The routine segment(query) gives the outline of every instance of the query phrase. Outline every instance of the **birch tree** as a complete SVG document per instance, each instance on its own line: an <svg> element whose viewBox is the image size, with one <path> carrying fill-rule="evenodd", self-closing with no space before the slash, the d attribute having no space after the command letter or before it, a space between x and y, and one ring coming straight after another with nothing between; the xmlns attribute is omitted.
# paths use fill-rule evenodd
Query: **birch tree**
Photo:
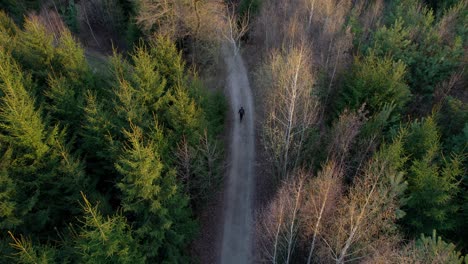
<svg viewBox="0 0 468 264"><path fill-rule="evenodd" d="M305 179L306 173L301 170L296 177L284 183L273 201L267 209L260 213L257 228L259 243L264 261L270 263L291 263L294 257L293 255L296 248L300 226L299 223L300 211L303 203Z"/></svg>
<svg viewBox="0 0 468 264"><path fill-rule="evenodd" d="M313 89L314 79L310 67L310 54L305 45L286 51L274 52L270 57L263 69L264 73L263 75L267 77L265 82L261 83L266 94L266 118L263 130L263 137L264 145L271 161L274 165L276 175L282 178L286 177L289 171L295 167L299 162L301 155L302 148L308 132L314 124L318 107L318 102L313 93Z"/></svg>
<svg viewBox="0 0 468 264"><path fill-rule="evenodd" d="M300 219L303 230L302 234L308 249L307 260L308 264L312 263L313 257L316 253L317 244L320 242L322 234L328 223L333 220L333 215L335 211L337 203L342 194L343 189L342 184L342 172L339 166L333 162L328 162L316 178L312 178L307 182L304 200L304 203Z"/></svg>
<svg viewBox="0 0 468 264"><path fill-rule="evenodd" d="M378 255L380 251L396 246L396 242L400 240L394 223L397 219L402 217L399 207L405 202L401 198L406 187L401 170L404 163L402 142L400 134L393 143L383 147L367 164L361 175L355 177L353 186L349 189L348 194L341 199L338 206L335 221L331 222L323 236L323 240L328 249L327 255L320 257L330 259L337 263L342 263L365 258L372 255Z"/></svg>

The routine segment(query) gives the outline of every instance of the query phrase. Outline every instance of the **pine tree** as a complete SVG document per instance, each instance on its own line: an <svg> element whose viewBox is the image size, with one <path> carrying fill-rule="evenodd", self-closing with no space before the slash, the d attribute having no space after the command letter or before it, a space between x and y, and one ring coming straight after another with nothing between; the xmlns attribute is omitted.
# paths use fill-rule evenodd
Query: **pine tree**
<svg viewBox="0 0 468 264"><path fill-rule="evenodd" d="M167 104L164 119L167 123L167 127L172 133L168 133L174 142L180 142L184 136L188 139L191 145L195 145L201 137L201 124L202 122L201 113L194 100L190 98L186 91L181 88L176 87L174 91L167 95L166 99L168 102L168 106Z"/></svg>
<svg viewBox="0 0 468 264"><path fill-rule="evenodd" d="M409 89L404 80L405 76L405 65L400 61L394 62L391 57L381 58L372 53L362 58L356 58L351 73L347 76L346 85L338 97L335 109L340 112L347 107L354 110L358 109L365 103L367 108L370 112L370 114L374 114L381 110L387 103L393 103L395 108L393 115L398 115L403 108L410 97Z"/></svg>
<svg viewBox="0 0 468 264"><path fill-rule="evenodd" d="M445 242L441 237L436 235L436 230L433 231L431 236L426 236L422 233L420 237L415 243L411 243L403 252L403 258L399 261L402 263L446 263L461 264L466 263L467 256L462 256L460 252L456 250L456 246L454 244Z"/></svg>
<svg viewBox="0 0 468 264"><path fill-rule="evenodd" d="M149 259L166 263L180 262L184 259L182 250L192 236L194 229L194 223L190 218L190 211L187 206L188 200L180 191L176 183L175 172L171 169L164 166L158 153L159 149L154 140L149 140L143 136L143 132L139 127L132 125L130 130L124 132L129 141L115 166L122 177L117 186L122 192L122 205L125 212L135 218L134 228L138 238L142 244L142 248ZM154 138L161 137L161 133L156 129Z"/></svg>
<svg viewBox="0 0 468 264"><path fill-rule="evenodd" d="M420 1L406 0L392 2L389 7L389 14L387 18L387 23L390 27L383 26L377 30L373 37L373 41L369 45L376 54L380 56L393 56L396 60L400 60L407 65L407 77L409 86L414 94L420 94L428 96L432 95L435 85L443 81L459 66L462 61L463 55L463 43L461 37L456 33L447 38L443 38L443 31L435 18L433 11L420 3ZM455 31L455 29L446 29L450 31ZM454 13L448 15L455 17Z"/></svg>
<svg viewBox="0 0 468 264"><path fill-rule="evenodd" d="M177 50L176 46L169 38L162 36L157 36L153 42L150 47L150 52L156 63L155 70L159 72L163 78L167 80L167 86L169 89L177 87L181 87L185 85L186 79L184 76L184 69L185 65L182 58L181 54Z"/></svg>
<svg viewBox="0 0 468 264"><path fill-rule="evenodd" d="M50 66L53 67L48 76L47 82L48 86L43 92L46 97L46 108L51 114L55 121L67 127L74 132L78 130L83 118L83 111L85 99L85 89L94 90L94 85L90 71L84 55L84 51L74 39L68 30L64 29L59 37L57 46L54 50L54 56Z"/></svg>
<svg viewBox="0 0 468 264"><path fill-rule="evenodd" d="M13 52L14 57L16 58L23 68L23 69L32 73L33 77L39 81L39 84L44 86L55 55L55 52L53 44L53 35L48 32L37 16L32 15L25 19L23 31L19 32L18 37L18 43Z"/></svg>
<svg viewBox="0 0 468 264"><path fill-rule="evenodd" d="M66 132L53 125L49 130L49 124L41 115L40 110L36 109L34 97L29 94L24 85L28 83L18 65L6 51L0 49L0 90L2 94L0 101L0 129L2 133L0 141L5 150L12 151L8 155L10 162L7 171L17 188L16 197L17 207L15 211L16 217L22 220L21 228L25 231L32 231L37 232L44 231L47 227L63 225L65 220L78 212L71 204L75 203L79 191L90 187L83 170L83 165L75 155L71 154L71 145L65 141Z"/></svg>
<svg viewBox="0 0 468 264"><path fill-rule="evenodd" d="M15 212L17 205L15 198L16 198L17 187L14 180L10 177L8 173L8 169L10 165L11 149L6 149L0 161L0 230L2 230L15 227L21 223L21 219L16 216Z"/></svg>
<svg viewBox="0 0 468 264"><path fill-rule="evenodd" d="M82 263L141 263L145 263L145 257L139 249L138 244L130 227L123 216L117 214L106 218L101 215L98 210L98 206L93 207L84 194L82 194L84 202L82 206L85 213L85 215L81 221L83 224L76 240L76 246L78 254Z"/></svg>
<svg viewBox="0 0 468 264"><path fill-rule="evenodd" d="M12 259L16 259L17 263L30 264L42 264L55 263L56 259L56 250L53 248L48 246L34 245L31 240L21 235L19 238L15 237L9 230L8 233L13 241L10 245L18 252L13 255Z"/></svg>
<svg viewBox="0 0 468 264"><path fill-rule="evenodd" d="M5 49L10 50L14 47L17 40L17 34L19 30L18 28L12 19L0 8L0 46L4 47Z"/></svg>
<svg viewBox="0 0 468 264"><path fill-rule="evenodd" d="M449 160L443 159L443 168L442 168L439 155L440 149L440 136L433 118L429 117L419 122L415 122L412 126L407 139L406 148L412 159L408 174L408 203L405 209L407 214L403 221L413 235L423 233L430 234L433 229L441 231L453 230L455 223L454 215L457 210L457 206L453 200L456 196L459 190L459 178L462 172L460 161L456 156Z"/></svg>
<svg viewBox="0 0 468 264"><path fill-rule="evenodd" d="M107 101L103 102L97 98L96 94L89 90L86 95L86 102L84 110L84 123L80 130L80 136L82 139L81 149L86 155L86 163L87 169L91 174L96 176L96 181L101 182L109 182L114 178L115 172L114 163L116 159L119 146L119 142L114 139L117 129L118 129L114 123L115 118L110 110L105 107L106 103L111 104Z"/></svg>

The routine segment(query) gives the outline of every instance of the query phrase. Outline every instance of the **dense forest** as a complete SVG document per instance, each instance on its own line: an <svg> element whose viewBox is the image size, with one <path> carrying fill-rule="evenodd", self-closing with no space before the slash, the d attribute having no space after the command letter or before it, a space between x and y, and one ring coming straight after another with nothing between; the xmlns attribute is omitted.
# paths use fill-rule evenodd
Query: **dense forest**
<svg viewBox="0 0 468 264"><path fill-rule="evenodd" d="M0 0L0 263L201 263L192 246L203 234L201 214L223 189L227 150L225 139L232 121L223 85L224 72L221 49L227 45L246 59L256 104L257 166L259 195L254 214L252 252L256 263L468 263L468 104L466 62L468 11L468 0L243 0L231 2L220 0Z"/></svg>

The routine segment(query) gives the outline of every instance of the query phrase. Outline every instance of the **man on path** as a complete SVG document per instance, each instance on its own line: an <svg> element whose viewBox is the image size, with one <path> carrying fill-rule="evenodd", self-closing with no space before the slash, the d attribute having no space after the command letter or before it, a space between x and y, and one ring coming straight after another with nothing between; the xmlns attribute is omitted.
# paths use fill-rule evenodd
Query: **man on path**
<svg viewBox="0 0 468 264"><path fill-rule="evenodd" d="M245 113L245 111L243 107L241 107L238 112L240 116L240 122L242 122L243 117Z"/></svg>

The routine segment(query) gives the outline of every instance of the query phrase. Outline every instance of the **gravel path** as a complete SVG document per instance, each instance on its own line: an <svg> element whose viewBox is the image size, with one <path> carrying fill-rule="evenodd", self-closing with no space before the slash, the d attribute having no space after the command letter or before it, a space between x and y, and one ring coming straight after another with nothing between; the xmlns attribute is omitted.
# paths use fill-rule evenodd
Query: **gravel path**
<svg viewBox="0 0 468 264"><path fill-rule="evenodd" d="M231 113L235 118L232 126L229 161L227 185L224 200L224 220L222 244L221 259L221 264L244 264L252 262L252 227L253 223L252 214L254 182L254 169L255 153L254 130L254 108L252 94L249 83L246 70L241 54L234 55L231 49L225 46L223 49L223 54L227 69L227 83L228 95L231 107ZM242 105L245 110L245 115L241 123L239 117L238 110Z"/></svg>

